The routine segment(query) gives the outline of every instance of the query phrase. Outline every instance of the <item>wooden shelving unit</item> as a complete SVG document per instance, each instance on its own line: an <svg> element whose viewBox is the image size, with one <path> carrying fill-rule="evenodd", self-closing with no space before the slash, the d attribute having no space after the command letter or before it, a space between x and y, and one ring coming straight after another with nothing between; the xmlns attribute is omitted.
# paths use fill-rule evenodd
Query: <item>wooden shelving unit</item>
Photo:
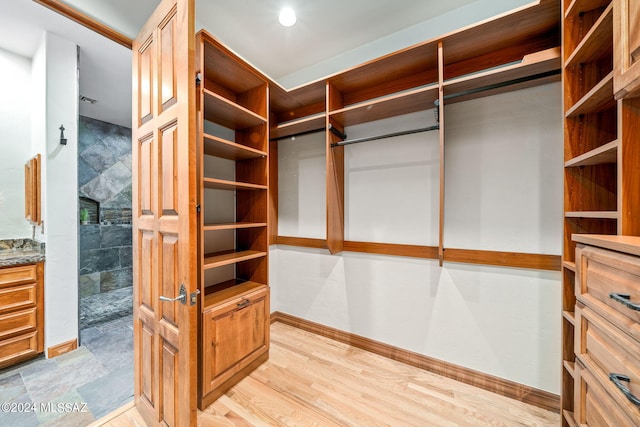
<svg viewBox="0 0 640 427"><path fill-rule="evenodd" d="M333 254L344 250L438 259L442 263L448 259L452 261L529 268L560 269L560 257L550 255L444 249L444 149L446 128L444 117L445 105L491 95L559 81L562 61L560 46L560 3L556 0L542 0L539 4L526 6L509 13L378 58L289 91L274 83L270 85L270 123L271 153L276 152L278 139L310 131L324 130L326 146L326 238L324 242L314 239L279 235L277 228L277 156L271 155L270 208L272 219L270 226L270 242L329 249ZM439 203L439 234L437 246L402 245L379 242L350 242L344 240L344 196L344 147L340 145L345 127L432 109L439 122L420 127L439 132L441 181ZM338 132L328 131L330 127Z"/></svg>
<svg viewBox="0 0 640 427"><path fill-rule="evenodd" d="M576 263L576 244L571 237L575 234L615 235L620 234L638 235L640 231L638 192L640 151L637 147L637 132L640 127L639 101L617 101L614 97L614 57L618 54L614 39L616 16L615 0L564 0L563 5L564 14L563 37L565 120L564 133L565 196L563 267L562 333L563 345L562 398L563 426L583 425L587 420L576 419L574 415L584 413L580 396L573 396L580 378L581 369L577 369L574 344L578 338L575 312L576 298L576 275L581 268Z"/></svg>
<svg viewBox="0 0 640 427"><path fill-rule="evenodd" d="M269 342L268 329L269 308L268 303L268 193L269 154L268 130L268 80L208 34L203 31L196 35L197 63L199 78L197 94L199 165L199 250L201 309L199 407L204 408L268 357ZM246 337L229 333L235 330L253 330L251 342L247 343ZM215 129L205 134L205 128Z"/></svg>
<svg viewBox="0 0 640 427"><path fill-rule="evenodd" d="M612 66L613 48L612 5L609 1L587 0L564 1L563 50L565 117L565 199L563 264L562 337L562 426L577 426L574 416L575 409L574 394L576 378L574 346L575 338L575 282L576 278L575 245L571 238L572 233L587 232L616 233L619 215L617 201L618 192L617 183L618 142L616 124L616 104L613 98L613 70Z"/></svg>

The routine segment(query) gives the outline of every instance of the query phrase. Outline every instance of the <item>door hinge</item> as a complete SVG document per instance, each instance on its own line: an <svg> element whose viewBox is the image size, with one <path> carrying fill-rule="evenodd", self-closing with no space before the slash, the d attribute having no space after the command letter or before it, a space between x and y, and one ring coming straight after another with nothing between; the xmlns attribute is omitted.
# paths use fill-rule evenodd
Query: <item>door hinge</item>
<svg viewBox="0 0 640 427"><path fill-rule="evenodd" d="M200 204L196 204L196 209L197 213L200 213L201 211L201 206Z"/></svg>
<svg viewBox="0 0 640 427"><path fill-rule="evenodd" d="M196 85L200 85L202 79L201 74L202 73L197 73L196 76Z"/></svg>

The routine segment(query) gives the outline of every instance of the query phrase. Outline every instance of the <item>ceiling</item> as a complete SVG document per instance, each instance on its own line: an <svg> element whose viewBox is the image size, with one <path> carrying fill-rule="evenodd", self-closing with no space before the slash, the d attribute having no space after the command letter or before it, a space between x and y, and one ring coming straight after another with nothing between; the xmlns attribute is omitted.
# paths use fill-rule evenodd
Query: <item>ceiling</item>
<svg viewBox="0 0 640 427"><path fill-rule="evenodd" d="M481 0L397 0L392 2L387 0L197 0L196 29L205 28L234 51L275 80L356 49L397 32ZM55 33L78 44L80 48L80 94L98 100L97 104L80 103L80 114L122 125L131 126L131 55L130 51L29 0L2 0L0 7L0 48L28 57L33 55L44 30ZM67 4L104 23L129 37L134 37L160 0L63 0ZM291 28L281 27L277 20L279 9L285 5L295 8L299 21Z"/></svg>

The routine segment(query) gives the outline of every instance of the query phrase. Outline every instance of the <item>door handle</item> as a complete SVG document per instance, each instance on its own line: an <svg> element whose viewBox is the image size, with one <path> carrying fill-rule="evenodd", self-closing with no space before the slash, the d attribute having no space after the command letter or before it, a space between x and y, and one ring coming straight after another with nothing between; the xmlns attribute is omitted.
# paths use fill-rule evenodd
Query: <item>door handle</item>
<svg viewBox="0 0 640 427"><path fill-rule="evenodd" d="M179 289L179 294L177 297L173 298L162 296L159 297L160 301L169 302L176 302L178 301L185 305L187 304L187 294L185 285L182 283ZM195 292L190 293L189 304L191 306L197 305L197 297L200 293L200 289L196 289Z"/></svg>
<svg viewBox="0 0 640 427"><path fill-rule="evenodd" d="M631 392L626 386L622 384L622 381L627 382L631 381L629 377L621 374L609 373L609 378L615 385L627 398L631 402L636 406L640 406L640 400L634 395Z"/></svg>
<svg viewBox="0 0 640 427"><path fill-rule="evenodd" d="M174 302L178 301L182 303L182 304L186 304L187 295L186 290L184 284L181 284L179 291L179 295L177 297L173 298L162 296L159 297L160 301L169 302Z"/></svg>
<svg viewBox="0 0 640 427"><path fill-rule="evenodd" d="M629 309L636 311L640 311L640 304L637 304L630 301L631 297L630 295L626 294L614 293L610 293L609 296L610 298L623 305Z"/></svg>

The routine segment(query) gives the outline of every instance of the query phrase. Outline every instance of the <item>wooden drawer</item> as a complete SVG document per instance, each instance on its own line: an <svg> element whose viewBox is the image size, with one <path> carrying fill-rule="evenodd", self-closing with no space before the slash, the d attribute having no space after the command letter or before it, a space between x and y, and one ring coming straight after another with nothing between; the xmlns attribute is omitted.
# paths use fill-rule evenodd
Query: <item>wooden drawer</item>
<svg viewBox="0 0 640 427"><path fill-rule="evenodd" d="M4 314L10 312L35 307L37 302L37 283L31 283L33 284L21 285L12 287L0 288L0 314Z"/></svg>
<svg viewBox="0 0 640 427"><path fill-rule="evenodd" d="M28 265L6 268L0 269L0 288L19 284L35 282L37 277L36 265L32 264Z"/></svg>
<svg viewBox="0 0 640 427"><path fill-rule="evenodd" d="M575 351L579 360L584 366L600 383L601 388L607 391L607 395L602 397L611 400L615 400L622 412L632 419L640 419L640 407L632 403L632 396L640 397L640 344L630 336L623 333L593 311L586 307L576 307L576 327ZM629 398L616 385L610 375L627 377L628 381L622 382L618 380L618 384L623 384L629 394Z"/></svg>
<svg viewBox="0 0 640 427"><path fill-rule="evenodd" d="M21 360L35 356L39 352L38 343L38 332L35 331L28 334L21 335L10 339L0 341L0 368L13 364Z"/></svg>
<svg viewBox="0 0 640 427"><path fill-rule="evenodd" d="M636 418L631 418L614 402L589 370L576 363L576 369L575 394L576 402L574 416L577 423L582 426L597 427L637 427Z"/></svg>
<svg viewBox="0 0 640 427"><path fill-rule="evenodd" d="M598 248L578 246L576 253L576 298L581 302L611 322L625 332L631 335L640 341L640 290L640 258Z"/></svg>
<svg viewBox="0 0 640 427"><path fill-rule="evenodd" d="M26 310L7 314L0 316L0 340L16 335L23 334L35 330L37 326L37 312L36 308Z"/></svg>

